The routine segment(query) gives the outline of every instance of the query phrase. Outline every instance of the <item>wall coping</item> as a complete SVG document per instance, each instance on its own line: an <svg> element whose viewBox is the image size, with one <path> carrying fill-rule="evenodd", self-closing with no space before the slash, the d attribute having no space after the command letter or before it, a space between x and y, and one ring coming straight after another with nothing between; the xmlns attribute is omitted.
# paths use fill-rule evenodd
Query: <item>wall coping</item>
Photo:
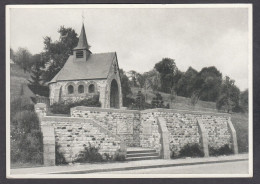
<svg viewBox="0 0 260 184"><path fill-rule="evenodd" d="M71 108L71 112L74 110L85 110L90 111L107 112L113 112L130 113L140 113L165 112L178 113L195 114L209 115L216 116L226 116L231 117L231 115L227 113L212 112L204 111L193 111L189 110L173 109L155 108L155 109L137 110L132 110L116 109L104 108L94 107L79 106Z"/></svg>
<svg viewBox="0 0 260 184"><path fill-rule="evenodd" d="M85 121L84 120L83 118L75 117L70 117L54 116L44 116L42 119L42 121L54 121L58 120L59 121L72 122L76 122L80 123Z"/></svg>
<svg viewBox="0 0 260 184"><path fill-rule="evenodd" d="M160 108L157 108L153 109L147 109L139 112L143 113L147 113L160 112L164 112L179 113L194 114L206 115L219 116L226 116L230 117L231 115L227 113L212 112L202 111L192 111L188 110L174 109L166 109Z"/></svg>
<svg viewBox="0 0 260 184"><path fill-rule="evenodd" d="M70 112L71 111L72 112L74 110L84 110L91 111L106 112L113 112L128 113L135 113L137 114L141 112L138 110L132 110L116 109L107 108L91 107L82 106L79 106L71 108Z"/></svg>

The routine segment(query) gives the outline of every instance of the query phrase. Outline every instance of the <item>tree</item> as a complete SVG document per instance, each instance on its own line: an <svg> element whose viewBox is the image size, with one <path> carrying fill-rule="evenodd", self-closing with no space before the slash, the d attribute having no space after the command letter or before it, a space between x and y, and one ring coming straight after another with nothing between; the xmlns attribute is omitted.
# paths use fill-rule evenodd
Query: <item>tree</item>
<svg viewBox="0 0 260 184"><path fill-rule="evenodd" d="M198 91L194 91L191 96L190 101L191 99L191 104L193 107L194 108L197 103L199 99L199 92Z"/></svg>
<svg viewBox="0 0 260 184"><path fill-rule="evenodd" d="M150 71L143 74L144 80L145 80L144 85L146 90L150 88L155 91L157 91L161 88L160 73L154 69Z"/></svg>
<svg viewBox="0 0 260 184"><path fill-rule="evenodd" d="M192 89L193 91L197 91L200 99L206 101L210 101L214 102L217 101L218 98L220 93L220 89L222 81L222 74L214 67L204 67L198 74L195 79L194 82Z"/></svg>
<svg viewBox="0 0 260 184"><path fill-rule="evenodd" d="M41 68L42 68L44 64L42 60L41 54L36 54L31 57L31 63L33 63L32 67L31 68L31 80L28 80L29 82L28 86L33 93L36 94L43 96L49 96L49 90L48 86L44 86L43 80L42 77L43 72Z"/></svg>
<svg viewBox="0 0 260 184"><path fill-rule="evenodd" d="M15 63L19 65L24 71L25 72L31 71L30 70L31 65L30 61L31 61L30 59L32 55L29 51L28 49L19 47L17 52L14 53L15 57L13 57Z"/></svg>
<svg viewBox="0 0 260 184"><path fill-rule="evenodd" d="M43 75L43 78L45 82L50 81L60 70L64 65L68 58L72 53L73 47L74 49L77 45L78 41L77 34L74 29L70 28L66 28L63 26L61 26L58 31L60 35L60 39L57 41L53 42L51 38L51 37L46 36L44 39L44 47L43 58L45 65L45 71Z"/></svg>
<svg viewBox="0 0 260 184"><path fill-rule="evenodd" d="M243 111L244 112L248 112L248 89L244 90L246 91L241 92L240 97L240 105Z"/></svg>
<svg viewBox="0 0 260 184"><path fill-rule="evenodd" d="M11 58L14 62L15 58L15 54L13 49L11 47L10 49L10 60Z"/></svg>
<svg viewBox="0 0 260 184"><path fill-rule="evenodd" d="M198 74L198 72L194 69L191 67L189 67L187 71L182 75L176 86L176 90L178 95L181 96L187 97L191 97L193 93L193 85L195 81L196 77Z"/></svg>
<svg viewBox="0 0 260 184"><path fill-rule="evenodd" d="M136 105L139 110L144 109L145 98L144 95L140 92L142 91L138 91L137 97L136 100Z"/></svg>
<svg viewBox="0 0 260 184"><path fill-rule="evenodd" d="M170 91L173 86L175 81L174 82L174 77L176 74L178 70L176 65L173 59L167 58L163 58L161 62L156 63L154 68L160 73L161 83L161 89L159 89L163 92L170 93Z"/></svg>
<svg viewBox="0 0 260 184"><path fill-rule="evenodd" d="M174 89L171 89L170 97L171 105L172 107L172 104L176 98L177 95Z"/></svg>
<svg viewBox="0 0 260 184"><path fill-rule="evenodd" d="M128 78L123 70L124 69L120 69L119 71L121 80L121 86L122 90L123 102L125 98L126 99L128 95L132 94L132 92L130 86L130 82Z"/></svg>
<svg viewBox="0 0 260 184"><path fill-rule="evenodd" d="M137 80L137 75L138 73L136 71L132 70L128 72L130 75L131 80L130 83L131 81L131 86L136 87L138 87Z"/></svg>
<svg viewBox="0 0 260 184"><path fill-rule="evenodd" d="M216 106L218 110L223 110L229 113L230 112L236 108L238 108L239 104L239 97L240 93L239 89L235 86L235 81L230 79L228 76L226 76L222 83L220 92L220 96L217 101Z"/></svg>

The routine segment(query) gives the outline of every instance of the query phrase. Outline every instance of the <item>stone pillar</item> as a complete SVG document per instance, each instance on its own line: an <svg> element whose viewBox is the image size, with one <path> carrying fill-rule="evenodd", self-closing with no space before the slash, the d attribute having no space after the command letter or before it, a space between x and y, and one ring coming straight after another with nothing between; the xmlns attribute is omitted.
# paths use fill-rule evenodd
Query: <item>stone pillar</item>
<svg viewBox="0 0 260 184"><path fill-rule="evenodd" d="M208 142L208 137L207 132L203 124L201 119L197 119L197 121L199 132L201 136L202 140L202 144L204 153L204 157L209 157L209 153Z"/></svg>
<svg viewBox="0 0 260 184"><path fill-rule="evenodd" d="M55 165L55 142L54 127L47 125L42 125L42 121L45 116L46 116L47 110L47 105L44 103L38 103L36 104L35 105L35 111L37 114L39 118L41 127L41 131L43 136L43 151L44 165L47 166L51 166Z"/></svg>
<svg viewBox="0 0 260 184"><path fill-rule="evenodd" d="M232 144L232 149L234 153L234 154L238 154L238 147L237 140L236 131L231 121L231 120L230 116L228 119L228 123L227 124L231 134Z"/></svg>
<svg viewBox="0 0 260 184"><path fill-rule="evenodd" d="M169 133L167 128L165 119L161 117L158 117L158 121L159 129L161 135L162 143L162 158L165 159L170 159L170 150L169 145L170 147L169 138Z"/></svg>
<svg viewBox="0 0 260 184"><path fill-rule="evenodd" d="M41 126L41 130L43 135L43 148L44 154L43 152L44 164L46 166L54 166L55 164L55 140L54 131L54 127L50 126Z"/></svg>
<svg viewBox="0 0 260 184"><path fill-rule="evenodd" d="M47 105L44 103L39 103L35 104L35 111L37 114L40 120L45 116L46 116L47 110Z"/></svg>

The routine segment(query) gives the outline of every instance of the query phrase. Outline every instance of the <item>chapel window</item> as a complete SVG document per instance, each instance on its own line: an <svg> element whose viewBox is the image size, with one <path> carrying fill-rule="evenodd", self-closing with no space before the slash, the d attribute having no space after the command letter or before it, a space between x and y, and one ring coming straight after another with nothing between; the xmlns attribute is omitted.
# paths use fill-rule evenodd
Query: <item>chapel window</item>
<svg viewBox="0 0 260 184"><path fill-rule="evenodd" d="M88 89L89 93L94 93L95 92L95 88L94 84L90 84Z"/></svg>
<svg viewBox="0 0 260 184"><path fill-rule="evenodd" d="M84 93L84 86L83 85L79 85L78 88L78 93Z"/></svg>
<svg viewBox="0 0 260 184"><path fill-rule="evenodd" d="M74 92L74 87L71 85L69 85L68 88L68 94L73 94Z"/></svg>

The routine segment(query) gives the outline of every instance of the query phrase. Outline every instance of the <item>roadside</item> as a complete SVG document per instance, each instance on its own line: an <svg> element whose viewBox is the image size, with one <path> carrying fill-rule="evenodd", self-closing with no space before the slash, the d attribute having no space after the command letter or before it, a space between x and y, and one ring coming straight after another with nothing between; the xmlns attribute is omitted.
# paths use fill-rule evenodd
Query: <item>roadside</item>
<svg viewBox="0 0 260 184"><path fill-rule="evenodd" d="M191 165L218 163L230 162L243 161L248 160L248 154L237 154L239 155L221 156L217 157L199 158L187 158L181 159L165 160L161 159L153 160L129 161L122 162L104 163L96 163L76 164L63 166L41 167L31 168L27 168L11 169L11 175L16 175L17 178L19 175L32 174L83 174L99 172L121 171L126 170L144 169L151 168L173 167Z"/></svg>

